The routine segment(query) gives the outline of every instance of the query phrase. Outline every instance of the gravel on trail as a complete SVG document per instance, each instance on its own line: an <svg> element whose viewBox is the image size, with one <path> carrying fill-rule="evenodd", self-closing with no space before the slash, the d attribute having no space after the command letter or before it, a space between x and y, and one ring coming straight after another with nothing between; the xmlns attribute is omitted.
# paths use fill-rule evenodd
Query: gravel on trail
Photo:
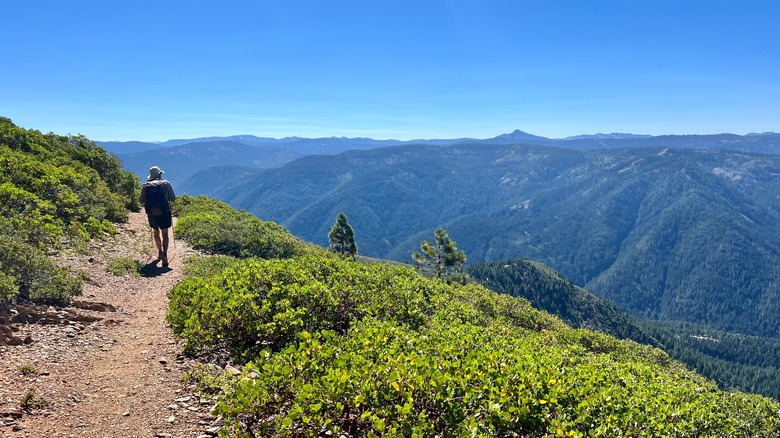
<svg viewBox="0 0 780 438"><path fill-rule="evenodd" d="M165 320L168 302L166 294L182 277L183 260L195 252L184 242L173 239L169 248L170 264L167 268L155 261L156 252L145 214L131 213L128 223L119 225L119 234L90 244L88 254L69 252L55 256L59 264L85 272L84 293L69 307L30 306L15 309L5 317L6 329L20 345L0 345L0 437L207 437L216 435L220 420L210 414L214 401L194 393L181 383L181 375L194 363L182 354L180 343L175 340ZM133 258L142 264L141 274L118 276L107 271L107 263L118 258Z"/></svg>

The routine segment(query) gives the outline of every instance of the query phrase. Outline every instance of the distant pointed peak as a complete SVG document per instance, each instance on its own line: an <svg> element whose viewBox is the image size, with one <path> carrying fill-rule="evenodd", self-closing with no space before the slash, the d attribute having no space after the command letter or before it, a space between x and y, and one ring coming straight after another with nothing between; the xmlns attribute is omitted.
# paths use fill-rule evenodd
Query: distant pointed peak
<svg viewBox="0 0 780 438"><path fill-rule="evenodd" d="M507 134L503 134L494 138L499 139L511 139L516 140L543 139L547 138L534 135L523 131L516 128L513 132Z"/></svg>

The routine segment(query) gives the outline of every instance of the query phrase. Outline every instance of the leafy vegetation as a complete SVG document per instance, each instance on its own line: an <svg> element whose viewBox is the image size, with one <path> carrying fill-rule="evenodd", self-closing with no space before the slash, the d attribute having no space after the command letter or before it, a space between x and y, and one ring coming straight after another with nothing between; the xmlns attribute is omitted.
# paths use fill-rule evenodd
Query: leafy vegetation
<svg viewBox="0 0 780 438"><path fill-rule="evenodd" d="M43 409L49 404L48 401L42 398L37 398L34 390L30 389L23 396L19 403L19 408L28 413L35 409Z"/></svg>
<svg viewBox="0 0 780 438"><path fill-rule="evenodd" d="M0 209L5 224L13 226L18 233L23 233L28 241L55 244L62 237L74 238L98 235L115 230L111 222L126 221L128 209L138 210L138 179L128 172L123 171L119 160L84 137L60 136L16 127L8 118L0 118L0 202Z"/></svg>
<svg viewBox="0 0 780 438"><path fill-rule="evenodd" d="M18 128L8 118L0 117L0 231L0 302L27 300L49 303L65 303L81 292L81 283L77 276L53 264L47 257L47 251L56 249L65 244L81 246L87 239L117 232L113 223L127 220L128 209L138 210L138 178L123 170L119 161L93 142L82 136L63 136Z"/></svg>
<svg viewBox="0 0 780 438"><path fill-rule="evenodd" d="M241 375L229 380L201 371L199 379L222 391L215 413L227 420L225 435L286 436L581 436L776 436L780 431L780 405L767 398L735 392L725 392L655 348L591 331L571 328L546 312L534 310L526 300L496 293L474 283L448 285L438 279L426 279L407 267L362 263L310 248L307 252L285 259L215 259L225 266L221 273L202 268L193 270L206 275L189 277L170 292L169 322L191 352L227 349L235 361L245 365Z"/></svg>
<svg viewBox="0 0 780 438"><path fill-rule="evenodd" d="M638 320L629 316L611 303L573 285L550 269L536 262L521 259L475 264L466 268L466 272L474 279L493 290L528 299L535 307L556 314L573 327L594 329L623 338L657 346L702 375L716 381L721 388L742 390L765 395L780 400L780 371L777 366L780 362L780 342L776 339L755 337L726 332L691 323Z"/></svg>
<svg viewBox="0 0 780 438"><path fill-rule="evenodd" d="M263 221L244 211L237 211L226 204L204 196L194 197L186 195L178 198L172 210L179 218L175 228L177 236L189 240L195 248L211 253L243 258L247 257L280 258L290 257L305 250L306 245L283 228L272 222Z"/></svg>
<svg viewBox="0 0 780 438"><path fill-rule="evenodd" d="M22 375L27 376L35 375L39 373L39 371L34 365L27 363L24 364L19 366L19 371Z"/></svg>
<svg viewBox="0 0 780 438"><path fill-rule="evenodd" d="M353 319L363 315L382 317L392 314L394 318L416 327L421 325L425 315L434 311L422 296L433 297L440 293L439 287L426 281L407 269L379 264L363 265L325 253L288 259L259 260L250 259L227 268L222 273L207 280L197 277L190 278L178 284L170 295L170 310L168 318L175 332L183 336L186 342L185 348L190 351L211 346L224 347L233 354L234 359L244 362L264 349L279 350L294 340L297 332L331 330L344 333ZM394 306L387 300L398 299Z"/></svg>
<svg viewBox="0 0 780 438"><path fill-rule="evenodd" d="M186 276L193 277L210 278L221 273L225 269L234 265L241 260L234 257L223 255L197 255L188 257L184 261L184 272Z"/></svg>
<svg viewBox="0 0 780 438"><path fill-rule="evenodd" d="M143 266L141 262L131 257L119 257L108 261L106 265L106 270L111 273L118 276L129 275L133 275L135 276L140 275L141 268Z"/></svg>
<svg viewBox="0 0 780 438"><path fill-rule="evenodd" d="M11 236L0 233L0 266L2 270L0 277L0 304L10 302L14 300L31 301L52 304L63 304L69 302L72 297L80 295L82 291L82 284L76 273L58 266L38 247L22 241L16 236Z"/></svg>

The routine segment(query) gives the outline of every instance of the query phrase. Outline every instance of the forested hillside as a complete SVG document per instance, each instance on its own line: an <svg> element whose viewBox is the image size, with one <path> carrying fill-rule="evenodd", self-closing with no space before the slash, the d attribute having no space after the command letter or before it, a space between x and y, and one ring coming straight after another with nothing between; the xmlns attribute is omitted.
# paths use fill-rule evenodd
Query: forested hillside
<svg viewBox="0 0 780 438"><path fill-rule="evenodd" d="M238 257L214 256L191 260L190 277L171 290L168 320L191 354L215 357L227 354L244 368L235 376L206 367L189 373L188 380L219 394L215 413L224 416L228 432L258 436L574 436L776 436L780 431L777 421L780 405L760 396L718 390L715 384L689 371L658 349L591 331L572 329L548 313L534 310L525 299L498 294L476 284L460 285L423 277L409 268L381 263L364 264L291 240L287 231L261 226L254 235L252 220L207 198L184 199L177 207L181 223L189 224L180 237L205 236L216 226L213 216L228 212L224 224L252 242L268 242ZM250 256L256 252L287 254L284 258L262 259ZM219 254L219 238L200 248Z"/></svg>
<svg viewBox="0 0 780 438"><path fill-rule="evenodd" d="M622 339L631 339L641 343L658 346L657 342L645 332L636 320L607 300L600 298L562 278L554 271L540 263L525 259L512 259L474 264L465 267L463 271L484 286L494 291L529 300L535 308L546 311L559 317L569 325L575 328L584 328L609 334Z"/></svg>
<svg viewBox="0 0 780 438"><path fill-rule="evenodd" d="M126 220L128 210L138 210L138 178L123 169L119 160L83 136L64 136L16 127L9 118L0 117L0 305L17 300L62 303L81 293L81 280L76 274L54 265L47 256L50 251L55 251L63 245L80 246L90 238L117 231L112 223Z"/></svg>
<svg viewBox="0 0 780 438"><path fill-rule="evenodd" d="M345 212L354 228L361 254L404 261L437 226L444 226L473 262L523 257L543 262L574 282L616 302L620 307L642 317L694 321L725 329L770 336L780 335L780 308L774 299L780 291L777 268L780 264L780 161L779 157L724 151L703 151L665 148L580 151L528 145L461 145L445 147L415 145L345 153L335 156L306 157L278 168L247 175L241 184L211 188L209 193L237 207L280 223L302 238L324 245L330 225L339 212Z"/></svg>

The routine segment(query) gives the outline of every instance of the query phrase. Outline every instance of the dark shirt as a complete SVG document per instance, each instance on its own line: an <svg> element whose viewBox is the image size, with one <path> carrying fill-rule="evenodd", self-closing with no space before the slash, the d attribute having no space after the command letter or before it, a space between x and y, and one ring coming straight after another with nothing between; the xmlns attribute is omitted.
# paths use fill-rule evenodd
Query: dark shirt
<svg viewBox="0 0 780 438"><path fill-rule="evenodd" d="M164 191L169 202L173 202L175 199L175 195L172 187L168 181L164 179L156 179L154 180L150 180L143 184L141 190L139 200L142 205L145 203L146 198L145 189L150 185L161 185Z"/></svg>

